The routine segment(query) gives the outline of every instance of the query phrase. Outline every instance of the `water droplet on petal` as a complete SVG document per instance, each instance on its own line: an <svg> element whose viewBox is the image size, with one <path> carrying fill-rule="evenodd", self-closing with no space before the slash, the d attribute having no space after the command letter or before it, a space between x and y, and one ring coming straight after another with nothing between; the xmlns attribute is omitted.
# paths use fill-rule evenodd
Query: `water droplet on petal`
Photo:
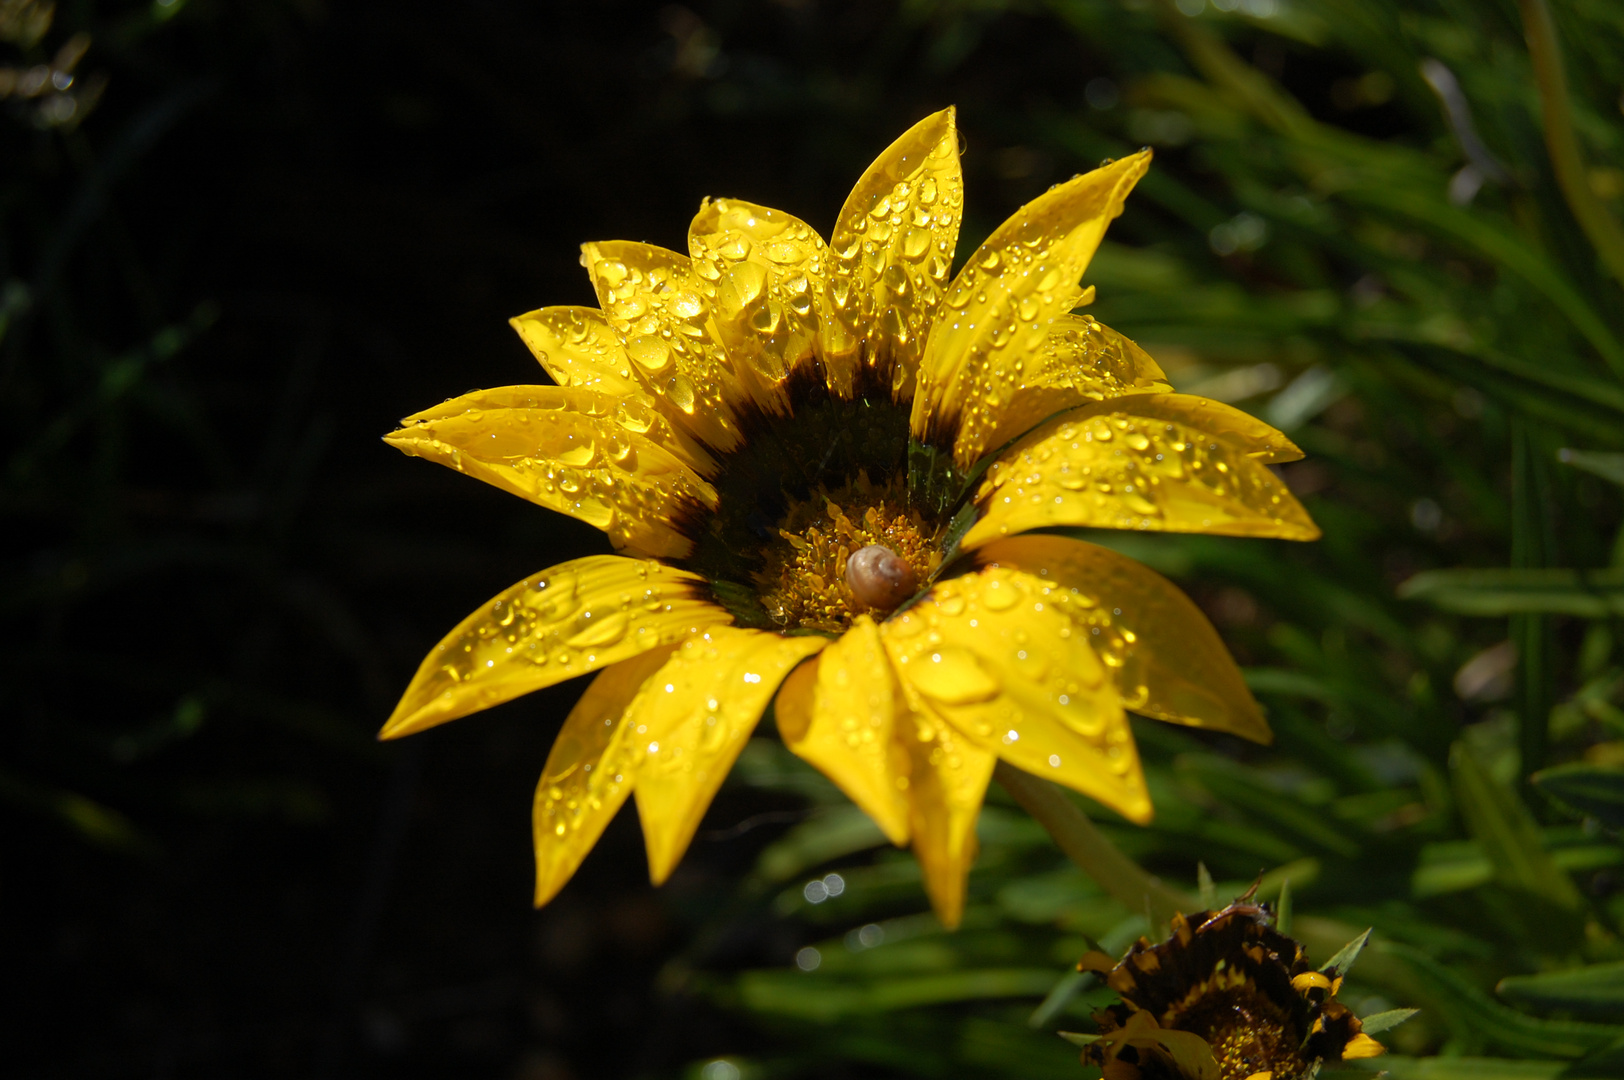
<svg viewBox="0 0 1624 1080"><path fill-rule="evenodd" d="M671 379L666 395L669 400L685 413L693 414L696 394L693 382L684 375L678 374Z"/></svg>
<svg viewBox="0 0 1624 1080"><path fill-rule="evenodd" d="M993 579L987 583L980 596L982 604L990 611L1004 611L1013 606L1019 599L1016 588L1010 582Z"/></svg>
<svg viewBox="0 0 1624 1080"><path fill-rule="evenodd" d="M643 335L635 338L627 344L627 353L635 364L643 371L652 376L662 372L672 364L672 353L669 345L657 337Z"/></svg>
<svg viewBox="0 0 1624 1080"><path fill-rule="evenodd" d="M974 654L966 649L950 646L943 647L920 655L906 668L906 677L919 692L943 705L964 705L990 700L1000 693L1001 687L996 678L984 668Z"/></svg>
<svg viewBox="0 0 1624 1080"><path fill-rule="evenodd" d="M565 640L567 645L577 648L600 647L614 643L624 637L629 621L625 612L611 611L595 613L591 611L584 612L576 619L577 631Z"/></svg>

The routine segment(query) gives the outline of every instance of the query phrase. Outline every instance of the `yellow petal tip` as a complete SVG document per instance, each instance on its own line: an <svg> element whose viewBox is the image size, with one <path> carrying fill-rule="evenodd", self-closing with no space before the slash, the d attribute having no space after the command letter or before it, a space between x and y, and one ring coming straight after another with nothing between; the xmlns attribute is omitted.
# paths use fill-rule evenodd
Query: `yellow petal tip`
<svg viewBox="0 0 1624 1080"><path fill-rule="evenodd" d="M1356 1060L1377 1057L1386 1053L1387 1048L1376 1040L1369 1036L1361 1033L1353 1038L1344 1049L1342 1056L1343 1060Z"/></svg>
<svg viewBox="0 0 1624 1080"><path fill-rule="evenodd" d="M403 713L398 710L391 716L380 729L377 735L378 741L389 741L413 734L429 726L422 723L422 710L418 709L408 713Z"/></svg>

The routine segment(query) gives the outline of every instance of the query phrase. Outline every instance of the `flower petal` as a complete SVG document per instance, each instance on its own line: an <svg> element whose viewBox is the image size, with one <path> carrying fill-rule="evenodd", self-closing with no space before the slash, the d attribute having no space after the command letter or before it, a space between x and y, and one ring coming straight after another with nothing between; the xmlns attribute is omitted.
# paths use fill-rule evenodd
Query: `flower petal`
<svg viewBox="0 0 1624 1080"><path fill-rule="evenodd" d="M923 873L925 887L938 917L949 929L957 926L962 918L968 873L978 852L976 823L997 756L976 746L943 719L925 701L913 701L910 713L897 724L897 741L909 758L909 830L913 850Z"/></svg>
<svg viewBox="0 0 1624 1080"><path fill-rule="evenodd" d="M894 400L906 400L914 391L914 378L936 308L951 267L963 203L963 186L954 109L948 108L925 118L902 135L868 167L844 203L831 236L828 315L824 324L825 356L831 389L843 397L851 397L860 365L889 378Z"/></svg>
<svg viewBox="0 0 1624 1080"><path fill-rule="evenodd" d="M720 338L733 362L750 370L758 402L772 414L787 415L791 408L784 384L793 370L816 361L819 351L821 311L826 286L824 276L829 260L828 248L816 231L790 214L739 200L720 199L706 202L690 226L689 246L695 272L714 287L712 311Z"/></svg>
<svg viewBox="0 0 1624 1080"><path fill-rule="evenodd" d="M1285 434L1244 411L1210 398L1178 393L1139 395L1126 400L1087 405L1074 414L1075 418L1110 412L1181 424L1212 436L1217 441L1263 464L1276 464L1301 460L1305 455Z"/></svg>
<svg viewBox="0 0 1624 1080"><path fill-rule="evenodd" d="M828 640L817 636L788 637L771 632L718 626L684 640L669 659L646 683L626 711L626 723L635 731L642 760L637 767L636 799L644 834L652 882L662 884L680 860L721 783L783 680L800 661L820 650Z"/></svg>
<svg viewBox="0 0 1624 1080"><path fill-rule="evenodd" d="M1137 395L1055 418L1022 439L991 466L974 496L982 516L960 543L965 551L1005 536L1045 526L1083 526L1312 540L1321 534L1297 499L1264 465L1225 438L1176 422L1137 416L1128 411L1173 395Z"/></svg>
<svg viewBox="0 0 1624 1080"><path fill-rule="evenodd" d="M593 391L547 386L529 386L477 391L406 419L406 425L385 440L407 454L437 461L541 505L572 516L606 532L617 547L633 547L646 555L682 558L693 546L677 525L718 503L715 489L677 455L649 437L676 440L670 426L649 407Z"/></svg>
<svg viewBox="0 0 1624 1080"><path fill-rule="evenodd" d="M877 823L892 843L902 846L908 841L907 755L893 736L899 715L905 722L908 710L875 622L868 615L860 615L845 635L830 644L814 661L802 666L786 681L775 702L775 713L780 733L789 749L825 774Z"/></svg>
<svg viewBox="0 0 1624 1080"><path fill-rule="evenodd" d="M635 377L618 336L598 309L575 306L556 306L540 309L512 318L509 322L545 370L559 385L651 400Z"/></svg>
<svg viewBox="0 0 1624 1080"><path fill-rule="evenodd" d="M1161 395L1173 390L1157 363L1131 340L1087 315L1063 315L1056 319L1042 348L1027 358L1012 387L1003 387L985 401L987 407L962 412L954 446L954 460L959 469L967 473L984 454L1019 436L1062 410L1128 395Z"/></svg>
<svg viewBox="0 0 1624 1080"><path fill-rule="evenodd" d="M665 646L648 651L599 672L566 719L552 747L535 794L533 809L533 829L537 876L534 904L539 907L551 900L570 879L632 789L642 744L625 720L626 708L645 680L664 664L676 646Z"/></svg>
<svg viewBox="0 0 1624 1080"><path fill-rule="evenodd" d="M667 413L710 447L723 452L736 448L742 442L734 410L750 398L732 367L711 320L711 285L696 275L688 257L653 245L622 241L583 244L583 257L606 319L619 335L636 374L667 408Z"/></svg>
<svg viewBox="0 0 1624 1080"><path fill-rule="evenodd" d="M1151 820L1152 808L1121 699L1090 646L1090 637L1048 596L1051 591L1042 579L1002 567L985 567L980 571L938 583L925 599L886 625L886 638L911 703L920 695L954 727L978 745L1023 770L1062 783L1142 824Z"/></svg>
<svg viewBox="0 0 1624 1080"><path fill-rule="evenodd" d="M1386 1047L1370 1036L1361 1033L1353 1037L1343 1050L1342 1055L1342 1060L1356 1060L1377 1057L1386 1053Z"/></svg>
<svg viewBox="0 0 1624 1080"><path fill-rule="evenodd" d="M674 424L648 395L641 391L625 393L567 387L520 385L475 390L405 417L401 424L410 425L457 416L472 410L515 409L568 410L588 415L609 417L624 432L647 439L672 454L704 478L717 472L717 463L689 433Z"/></svg>
<svg viewBox="0 0 1624 1080"><path fill-rule="evenodd" d="M1207 617L1177 586L1137 561L1100 546L1059 536L1028 535L992 542L976 552L976 564L1015 568L1044 582L1047 602L1085 629L1108 674L1131 711L1165 721L1227 732L1261 743L1272 742L1272 733L1233 659Z"/></svg>
<svg viewBox="0 0 1624 1080"><path fill-rule="evenodd" d="M653 561L601 555L569 561L509 587L461 623L428 654L378 737L387 739L412 734L680 640L695 629L731 623L728 612L706 598L709 589L698 576Z"/></svg>
<svg viewBox="0 0 1624 1080"><path fill-rule="evenodd" d="M962 413L987 408L987 400L996 395L1006 398L1020 378L1017 363L1044 349L1053 322L1076 306L1082 296L1079 281L1111 220L1120 214L1128 192L1149 167L1151 151L1145 150L1063 183L1019 209L974 253L942 297L919 372L919 390L914 399L910 428L916 438L939 447L950 444Z"/></svg>

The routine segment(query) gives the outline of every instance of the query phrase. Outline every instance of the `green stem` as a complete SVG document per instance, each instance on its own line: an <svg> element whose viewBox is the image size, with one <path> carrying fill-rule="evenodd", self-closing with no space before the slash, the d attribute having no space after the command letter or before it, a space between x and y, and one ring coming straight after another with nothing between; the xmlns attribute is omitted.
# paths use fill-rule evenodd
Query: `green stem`
<svg viewBox="0 0 1624 1080"><path fill-rule="evenodd" d="M1175 913L1201 910L1200 902L1171 888L1149 874L1116 848L1057 786L999 760L993 777L1027 813L1049 833L1061 851L1113 897L1133 912L1148 910L1151 918L1159 924L1166 924Z"/></svg>
<svg viewBox="0 0 1624 1080"><path fill-rule="evenodd" d="M1624 285L1624 231L1593 191L1572 121L1571 105L1554 24L1546 0L1520 0L1520 7L1541 104L1546 145L1555 175L1569 208L1612 276Z"/></svg>

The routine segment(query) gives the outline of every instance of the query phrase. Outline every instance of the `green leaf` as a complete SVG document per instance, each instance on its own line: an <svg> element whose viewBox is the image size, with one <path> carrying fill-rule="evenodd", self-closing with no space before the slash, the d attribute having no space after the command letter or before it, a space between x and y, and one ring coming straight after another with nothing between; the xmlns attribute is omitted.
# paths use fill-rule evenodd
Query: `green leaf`
<svg viewBox="0 0 1624 1080"><path fill-rule="evenodd" d="M1197 867L1198 891L1199 899L1206 910L1215 910L1218 905L1216 888L1210 872L1204 862L1198 862Z"/></svg>
<svg viewBox="0 0 1624 1080"><path fill-rule="evenodd" d="M1062 976L1049 991L1042 1002L1027 1019L1027 1027L1040 1030L1067 1006L1076 995L1096 984L1100 980L1094 972L1071 971ZM1090 942L1090 946L1114 957L1126 950L1133 940L1147 929L1144 917L1130 916L1104 934L1099 942Z"/></svg>
<svg viewBox="0 0 1624 1080"><path fill-rule="evenodd" d="M1599 1019L1615 1019L1624 1014L1624 962L1610 962L1573 969L1510 977L1501 980L1496 989L1499 996L1514 1003L1539 1009L1561 1009L1583 1016Z"/></svg>
<svg viewBox="0 0 1624 1080"><path fill-rule="evenodd" d="M1051 969L1038 968L959 970L927 975L855 980L824 978L799 971L759 970L744 972L736 982L740 1003L752 1011L828 1023L846 1016L856 1016L956 1002L1041 997L1050 989L1054 977Z"/></svg>
<svg viewBox="0 0 1624 1080"><path fill-rule="evenodd" d="M1619 485L1624 486L1624 453L1613 453L1577 450L1563 447L1558 453L1558 460Z"/></svg>
<svg viewBox="0 0 1624 1080"><path fill-rule="evenodd" d="M1422 571L1401 584L1397 593L1402 599L1420 600L1447 611L1476 616L1501 616L1532 613L1566 614L1587 618L1602 618L1624 614L1624 567L1591 571L1551 568L1486 568Z"/></svg>
<svg viewBox="0 0 1624 1080"><path fill-rule="evenodd" d="M1624 1035L1624 1027L1574 1021L1541 1019L1516 1011L1494 1000L1456 973L1411 946L1383 941L1380 953L1400 960L1416 978L1416 996L1439 1013L1458 1034L1469 1034L1482 1042L1508 1052L1534 1057L1575 1059L1608 1046Z"/></svg>
<svg viewBox="0 0 1624 1080"><path fill-rule="evenodd" d="M1615 1080L1624 1074L1624 1037L1620 1040L1568 1067L1561 1075L1564 1080Z"/></svg>
<svg viewBox="0 0 1624 1080"><path fill-rule="evenodd" d="M1334 979L1345 976L1368 943L1372 930L1368 929L1340 949L1320 970Z"/></svg>
<svg viewBox="0 0 1624 1080"><path fill-rule="evenodd" d="M1412 895L1419 898L1472 889L1495 880L1495 866L1477 840L1432 842L1421 846L1418 862L1411 879ZM1561 835L1567 828L1541 829L1541 841L1556 868L1570 872L1583 872L1624 864L1624 849L1617 844L1604 842L1572 843L1572 837Z"/></svg>
<svg viewBox="0 0 1624 1080"><path fill-rule="evenodd" d="M979 1016L968 1016L957 1020L937 1041L954 1048L958 1062L944 1075L960 1077L974 1075L1016 1076L1026 1080L1078 1080L1082 1072L1076 1051L1060 1041L1034 1035L1023 1026ZM892 1017L885 1017L885 1036L904 1052L903 1059L886 1071L887 1075L929 1075L916 1065L919 1055L915 1049L896 1040ZM808 1075L803 1068L796 1075Z"/></svg>
<svg viewBox="0 0 1624 1080"><path fill-rule="evenodd" d="M1462 743L1455 744L1450 759L1457 804L1470 832L1479 841L1493 866L1497 882L1542 898L1558 907L1575 913L1583 908L1583 900L1567 874L1556 867L1542 841L1537 826L1516 793L1495 781Z"/></svg>
<svg viewBox="0 0 1624 1080"><path fill-rule="evenodd" d="M1569 1065L1561 1061L1532 1061L1477 1057L1444 1057L1412 1058L1393 1055L1345 1063L1342 1067L1383 1074L1391 1080L1555 1080L1562 1075Z"/></svg>
<svg viewBox="0 0 1624 1080"><path fill-rule="evenodd" d="M1180 759L1176 766L1195 775L1202 785L1221 800L1264 821L1272 827L1293 834L1327 851L1351 860L1359 854L1360 846L1314 808L1273 786L1258 771L1216 756L1199 756L1191 755Z"/></svg>
<svg viewBox="0 0 1624 1080"><path fill-rule="evenodd" d="M1396 1027L1419 1013L1420 1009L1410 1008L1400 1008L1380 1012L1361 1019L1362 1030L1364 1034L1375 1035Z"/></svg>
<svg viewBox="0 0 1624 1080"><path fill-rule="evenodd" d="M1590 815L1613 828L1624 827L1624 769L1589 764L1570 764L1549 768L1534 774L1530 779L1540 790L1580 813Z"/></svg>
<svg viewBox="0 0 1624 1080"><path fill-rule="evenodd" d="M1276 906L1276 928L1283 934L1290 935L1293 915L1293 903L1289 878L1282 883Z"/></svg>

